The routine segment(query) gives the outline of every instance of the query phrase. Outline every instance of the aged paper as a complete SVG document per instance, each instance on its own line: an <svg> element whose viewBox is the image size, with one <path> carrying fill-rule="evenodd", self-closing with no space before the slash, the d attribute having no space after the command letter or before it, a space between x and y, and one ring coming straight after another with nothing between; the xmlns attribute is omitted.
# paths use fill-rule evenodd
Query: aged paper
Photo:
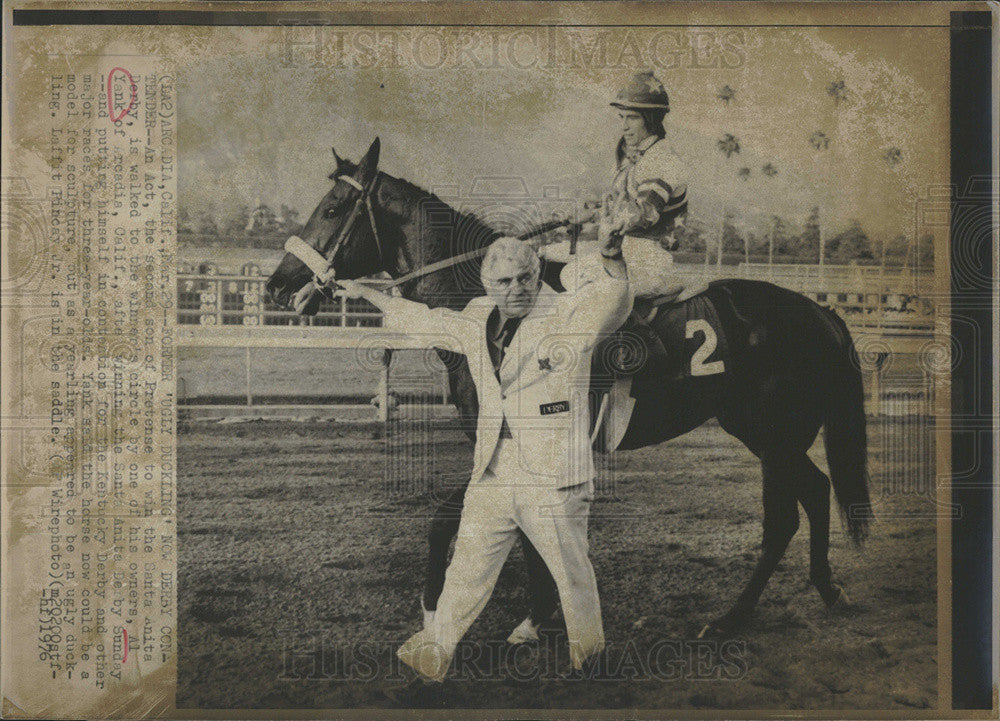
<svg viewBox="0 0 1000 721"><path fill-rule="evenodd" d="M992 713L952 709L952 538L951 387L960 347L952 340L951 152L949 91L953 13L986 13L986 4L666 3L17 3L4 5L2 369L3 717L314 716L416 708L454 714L553 715L588 710L613 716L807 713L953 717ZM616 402L609 380L603 395L524 395L495 415L535 449L520 469L538 479L588 471L572 449L626 442L596 451L583 560L568 561L570 540L534 538L558 583L593 564L605 646L581 667L567 630L595 595L565 581L537 632L511 633L536 607L537 576L516 549L496 581L478 584L484 599L441 684L423 682L397 650L426 625L444 638L446 621L429 619L444 577L469 475L477 466L475 391L491 380L429 326L393 327L379 300L313 295L304 315L300 290L312 277L290 237L326 256L338 279L360 278L391 296L459 310L483 289L479 266L446 263L503 235L532 239L542 250L546 283L578 291L561 262L595 253L616 222L638 314L664 347L662 362L641 327L613 353L636 378ZM524 356L549 389L573 343ZM558 424L574 413L606 425L592 440ZM494 359L504 401L520 387ZM971 261L958 275L989 283L990 274ZM451 575L479 552L456 549ZM519 510L509 529L538 532Z"/></svg>

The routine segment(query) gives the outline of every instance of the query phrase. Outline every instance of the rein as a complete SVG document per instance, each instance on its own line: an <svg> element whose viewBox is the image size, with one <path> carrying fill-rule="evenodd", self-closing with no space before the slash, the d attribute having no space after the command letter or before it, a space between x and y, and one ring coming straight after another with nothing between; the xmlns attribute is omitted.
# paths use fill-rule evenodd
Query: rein
<svg viewBox="0 0 1000 721"><path fill-rule="evenodd" d="M284 246L285 251L294 255L307 265L314 274L317 285L324 285L321 279L325 277L333 265L333 259L349 235L360 211L363 202L366 206L381 262L382 251L375 223L369 192L363 191L350 216L338 236L329 260L297 236L290 236ZM484 247L423 266L402 276L383 286L384 291L390 289L427 275L485 255L489 247ZM555 220L537 224L519 236L519 240L528 240L557 228L576 224L569 220ZM349 176L339 176L358 188L362 186Z"/></svg>
<svg viewBox="0 0 1000 721"><path fill-rule="evenodd" d="M410 281L452 266L484 256L488 250L488 246L429 264L395 279L383 288L388 289L402 285ZM547 221L534 226L517 238L524 241L545 233L557 228L572 225L570 220Z"/></svg>

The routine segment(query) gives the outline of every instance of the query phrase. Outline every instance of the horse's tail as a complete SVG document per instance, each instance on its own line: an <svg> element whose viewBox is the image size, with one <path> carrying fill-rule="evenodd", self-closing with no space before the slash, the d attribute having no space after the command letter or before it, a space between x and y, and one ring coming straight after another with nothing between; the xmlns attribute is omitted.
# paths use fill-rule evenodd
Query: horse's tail
<svg viewBox="0 0 1000 721"><path fill-rule="evenodd" d="M831 375L825 412L825 444L832 485L849 536L856 545L861 545L867 536L872 515L868 484L866 421L861 370L857 353L846 325L838 315L824 309L838 327L838 349L831 365Z"/></svg>

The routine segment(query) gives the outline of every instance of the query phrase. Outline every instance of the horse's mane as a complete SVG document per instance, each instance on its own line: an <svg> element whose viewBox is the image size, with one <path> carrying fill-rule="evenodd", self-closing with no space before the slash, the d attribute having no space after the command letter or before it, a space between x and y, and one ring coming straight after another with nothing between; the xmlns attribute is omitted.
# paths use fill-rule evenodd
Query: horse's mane
<svg viewBox="0 0 1000 721"><path fill-rule="evenodd" d="M414 268L420 267L486 246L501 234L473 213L457 209L431 192L405 179L379 171L386 197L382 203L385 210L400 217L403 222L401 242L407 245L405 249ZM434 306L462 307L470 298L484 293L479 278L479 260L464 262L406 284L402 288L404 296Z"/></svg>
<svg viewBox="0 0 1000 721"><path fill-rule="evenodd" d="M422 205L427 209L447 211L454 215L454 226L462 228L463 232L462 239L473 243L443 257L482 247L490 242L501 234L473 213L454 208L435 194L408 180L380 171L380 175L396 186L402 193L394 198L400 203L397 212L404 217L412 217L418 205Z"/></svg>
<svg viewBox="0 0 1000 721"><path fill-rule="evenodd" d="M383 181L388 181L395 191L391 196L391 201L385 208L405 219L413 219L417 204L422 204L425 208L437 211L445 211L454 215L454 226L463 229L461 248L452 248L449 254L447 248L439 247L427 248L435 256L432 260L439 260L482 247L502 234L473 213L455 209L435 194L404 178L391 175L380 169L377 176ZM352 174L358 169L358 164L338 158L338 168L329 174L329 179L334 179L340 174Z"/></svg>

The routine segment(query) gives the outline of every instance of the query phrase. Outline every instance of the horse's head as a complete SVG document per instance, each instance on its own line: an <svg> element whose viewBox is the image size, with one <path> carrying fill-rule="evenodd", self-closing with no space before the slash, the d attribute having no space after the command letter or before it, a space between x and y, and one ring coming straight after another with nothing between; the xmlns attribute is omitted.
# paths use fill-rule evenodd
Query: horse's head
<svg viewBox="0 0 1000 721"><path fill-rule="evenodd" d="M377 180L380 140L376 138L358 165L341 158L333 151L337 169L329 176L335 183L314 210L300 235L301 239L333 264L336 277L353 279L373 274L381 270L380 249L376 238L375 219L372 215L371 195ZM295 255L287 252L266 284L267 293L277 304L286 305L292 296L313 278L313 271Z"/></svg>

